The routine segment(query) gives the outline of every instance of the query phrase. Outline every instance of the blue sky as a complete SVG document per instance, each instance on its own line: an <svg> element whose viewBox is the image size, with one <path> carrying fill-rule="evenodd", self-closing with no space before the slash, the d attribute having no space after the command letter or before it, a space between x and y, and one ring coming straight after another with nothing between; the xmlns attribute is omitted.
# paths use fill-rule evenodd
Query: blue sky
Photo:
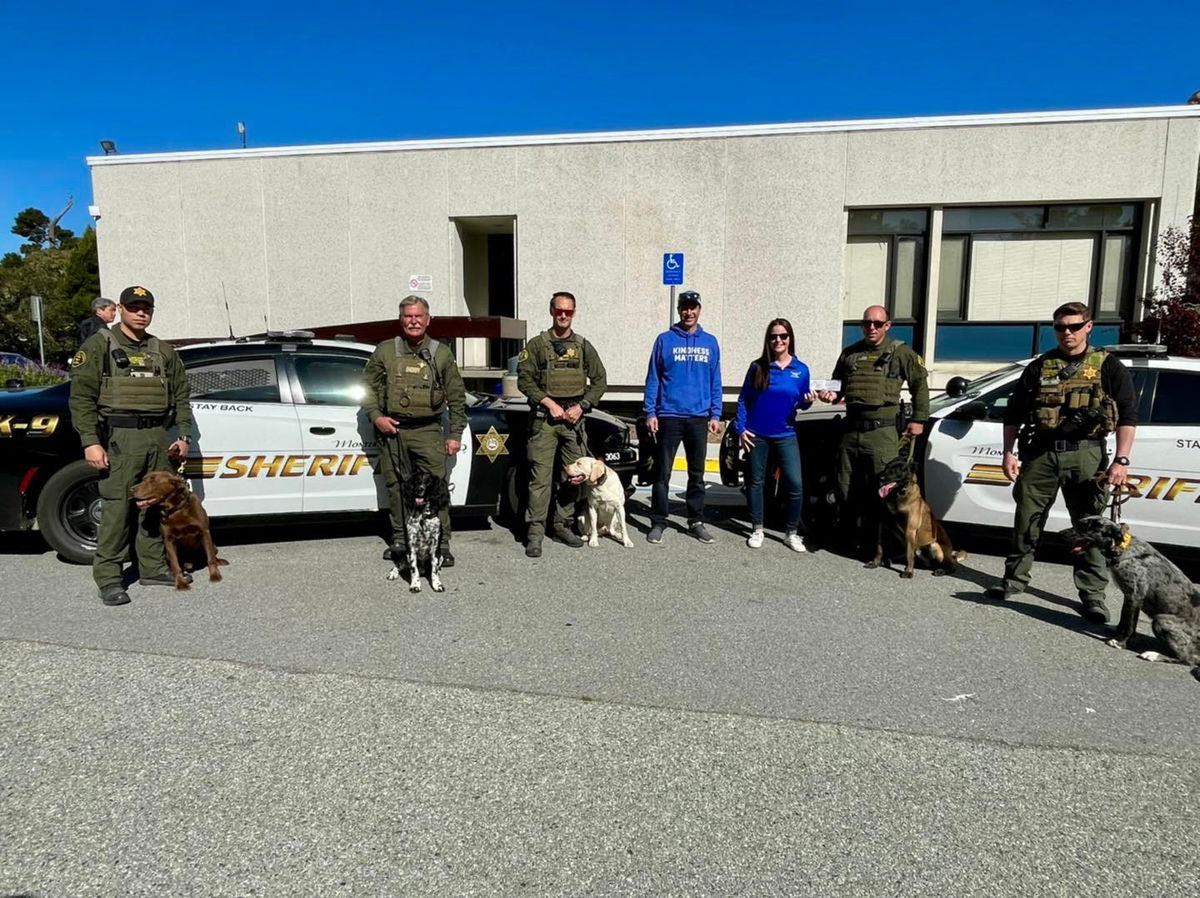
<svg viewBox="0 0 1200 898"><path fill-rule="evenodd" d="M100 153L98 139L113 139L122 153L237 147L236 121L246 121L250 146L948 114L1178 104L1200 87L1200 50L1193 3L896 3L570 2L307 2L63 2L45 5L6 3L0 49L7 76L0 104L0 252L14 250L20 239L9 233L13 214L32 205L54 216L73 193L77 204L63 223L81 233L92 191L84 156Z"/></svg>

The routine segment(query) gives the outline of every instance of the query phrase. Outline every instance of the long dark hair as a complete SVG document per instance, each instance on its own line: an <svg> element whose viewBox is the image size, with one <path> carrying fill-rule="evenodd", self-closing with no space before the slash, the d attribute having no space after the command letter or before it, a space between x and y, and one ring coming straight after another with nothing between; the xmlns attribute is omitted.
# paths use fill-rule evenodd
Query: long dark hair
<svg viewBox="0 0 1200 898"><path fill-rule="evenodd" d="M753 383L755 390L762 391L769 387L770 373L769 368L773 359L770 337L772 328L776 326L784 326L788 336L788 352L794 355L795 349L795 341L794 332L791 324L786 318L775 318L770 321L765 330L762 355L754 362L755 368Z"/></svg>

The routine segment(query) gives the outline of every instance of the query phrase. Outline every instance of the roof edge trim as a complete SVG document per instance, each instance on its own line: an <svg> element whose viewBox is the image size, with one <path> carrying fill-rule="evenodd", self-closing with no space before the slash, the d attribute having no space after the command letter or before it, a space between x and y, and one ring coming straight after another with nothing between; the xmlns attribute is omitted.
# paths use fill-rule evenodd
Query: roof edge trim
<svg viewBox="0 0 1200 898"><path fill-rule="evenodd" d="M651 141L787 135L834 132L898 130L1009 125L1077 123L1180 118L1200 118L1200 105L1167 106L890 118L663 129L447 138L411 140L188 151L85 157L89 166L313 155L578 144L642 142Z"/></svg>

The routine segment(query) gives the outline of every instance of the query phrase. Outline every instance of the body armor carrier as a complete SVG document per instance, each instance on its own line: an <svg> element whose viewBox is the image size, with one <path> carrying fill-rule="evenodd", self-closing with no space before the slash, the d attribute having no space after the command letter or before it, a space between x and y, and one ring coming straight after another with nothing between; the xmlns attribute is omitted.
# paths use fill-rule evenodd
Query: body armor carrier
<svg viewBox="0 0 1200 898"><path fill-rule="evenodd" d="M844 397L848 406L875 408L898 405L900 401L901 384L902 378L894 373L896 352L904 343L888 338L877 347L871 347L848 356L845 360L845 380Z"/></svg>
<svg viewBox="0 0 1200 898"><path fill-rule="evenodd" d="M145 415L166 413L170 406L165 370L165 356L156 337L149 337L144 347L135 349L131 353L119 344L112 332L105 328L100 330L107 344L99 393L99 405L106 414L134 413Z"/></svg>
<svg viewBox="0 0 1200 898"><path fill-rule="evenodd" d="M1056 355L1045 356L1041 359L1038 390L1030 407L1030 426L1036 435L1059 434L1070 439L1092 439L1102 437L1116 429L1117 413L1115 401L1103 391L1101 369L1108 354L1102 350L1091 350L1081 360L1070 362Z"/></svg>
<svg viewBox="0 0 1200 898"><path fill-rule="evenodd" d="M440 413L445 403L445 389L434 361L439 345L437 341L429 340L427 347L413 355L401 337L395 337L395 363L390 367L387 388L387 410L393 417L408 418L430 418Z"/></svg>
<svg viewBox="0 0 1200 898"><path fill-rule="evenodd" d="M584 343L574 335L564 340L554 339L550 333L546 331L546 359L544 373L544 389L553 399L580 397L587 391L587 381L583 357Z"/></svg>

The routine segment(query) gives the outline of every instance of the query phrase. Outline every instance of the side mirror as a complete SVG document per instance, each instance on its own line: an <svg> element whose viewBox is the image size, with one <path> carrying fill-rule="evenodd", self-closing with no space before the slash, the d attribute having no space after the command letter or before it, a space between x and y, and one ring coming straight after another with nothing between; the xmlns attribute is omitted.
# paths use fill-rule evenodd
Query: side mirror
<svg viewBox="0 0 1200 898"><path fill-rule="evenodd" d="M988 407L986 403L981 400L974 400L954 410L950 417L957 420L985 420L988 416Z"/></svg>
<svg viewBox="0 0 1200 898"><path fill-rule="evenodd" d="M967 378L960 376L955 376L949 380L946 386L946 394L952 398L958 398L965 394L969 386L970 382Z"/></svg>

